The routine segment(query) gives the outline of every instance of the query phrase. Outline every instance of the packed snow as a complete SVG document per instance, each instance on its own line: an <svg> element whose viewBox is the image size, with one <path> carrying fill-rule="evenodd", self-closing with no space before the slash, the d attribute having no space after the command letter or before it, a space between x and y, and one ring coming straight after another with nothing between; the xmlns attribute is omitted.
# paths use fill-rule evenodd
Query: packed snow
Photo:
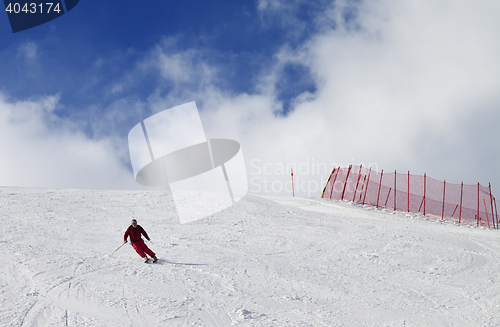
<svg viewBox="0 0 500 327"><path fill-rule="evenodd" d="M4 255L0 272L1 294L0 326L342 326L500 326L500 240L498 231L344 202L307 198L291 198L248 195L232 207L202 220L186 224L179 224L171 195L162 191L122 191L60 190L0 187L0 214L3 231L0 241ZM109 257L123 242L123 235L133 216L148 233L153 243L145 242L161 259L156 263L146 264L128 243Z"/></svg>

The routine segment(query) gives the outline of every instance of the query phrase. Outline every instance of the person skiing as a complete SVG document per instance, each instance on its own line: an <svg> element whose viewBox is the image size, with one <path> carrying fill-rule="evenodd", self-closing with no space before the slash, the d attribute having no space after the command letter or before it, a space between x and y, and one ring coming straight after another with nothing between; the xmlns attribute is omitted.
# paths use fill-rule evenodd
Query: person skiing
<svg viewBox="0 0 500 327"><path fill-rule="evenodd" d="M148 255L153 259L153 263L158 260L154 252L148 248L141 237L141 233L149 241L151 241L145 230L141 226L137 224L137 220L132 218L131 224L126 231L124 235L124 243L127 243L127 239L130 235L130 240L133 247L138 254L146 261L143 262L147 263L149 259L147 255Z"/></svg>

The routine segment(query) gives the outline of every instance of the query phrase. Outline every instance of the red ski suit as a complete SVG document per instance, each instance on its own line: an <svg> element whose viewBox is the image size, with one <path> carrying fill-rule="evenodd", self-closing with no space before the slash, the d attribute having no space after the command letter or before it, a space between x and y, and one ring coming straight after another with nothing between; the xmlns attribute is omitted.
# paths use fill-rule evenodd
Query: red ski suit
<svg viewBox="0 0 500 327"><path fill-rule="evenodd" d="M131 225L127 230L124 235L124 242L127 242L128 235L130 235L131 244L139 255L143 258L148 254L151 257L155 257L155 253L148 248L141 237L141 233L147 240L151 240L150 239L145 230L138 224L135 228Z"/></svg>

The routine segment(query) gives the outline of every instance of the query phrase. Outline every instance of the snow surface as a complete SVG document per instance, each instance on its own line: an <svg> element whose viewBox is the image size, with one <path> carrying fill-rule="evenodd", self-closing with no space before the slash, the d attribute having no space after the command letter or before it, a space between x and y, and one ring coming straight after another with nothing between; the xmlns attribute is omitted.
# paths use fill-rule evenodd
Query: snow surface
<svg viewBox="0 0 500 327"><path fill-rule="evenodd" d="M1 295L0 326L327 326L500 326L499 235L496 231L348 203L314 199L265 197L249 195L233 207L200 221L182 225L178 223L172 199L168 193L159 191L117 191L57 190L22 188L0 188L0 213L3 231L0 241L4 255L0 275ZM155 264L145 264L128 243L109 257L123 241L123 235L133 215L149 234L154 244L147 243L161 260Z"/></svg>

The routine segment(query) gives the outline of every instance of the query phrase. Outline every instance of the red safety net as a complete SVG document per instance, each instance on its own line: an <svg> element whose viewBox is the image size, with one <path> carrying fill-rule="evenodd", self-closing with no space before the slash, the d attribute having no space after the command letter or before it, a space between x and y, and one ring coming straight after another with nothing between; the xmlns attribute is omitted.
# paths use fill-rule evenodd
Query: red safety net
<svg viewBox="0 0 500 327"><path fill-rule="evenodd" d="M323 191L322 198L326 198L338 200L346 200L378 207L433 216L442 219L448 219L461 223L498 229L498 218L495 199L491 192L491 184L487 187L480 185L451 184L422 175L403 174L395 172L389 173L379 172L359 166L352 165L347 168L335 168L332 172L328 181Z"/></svg>

